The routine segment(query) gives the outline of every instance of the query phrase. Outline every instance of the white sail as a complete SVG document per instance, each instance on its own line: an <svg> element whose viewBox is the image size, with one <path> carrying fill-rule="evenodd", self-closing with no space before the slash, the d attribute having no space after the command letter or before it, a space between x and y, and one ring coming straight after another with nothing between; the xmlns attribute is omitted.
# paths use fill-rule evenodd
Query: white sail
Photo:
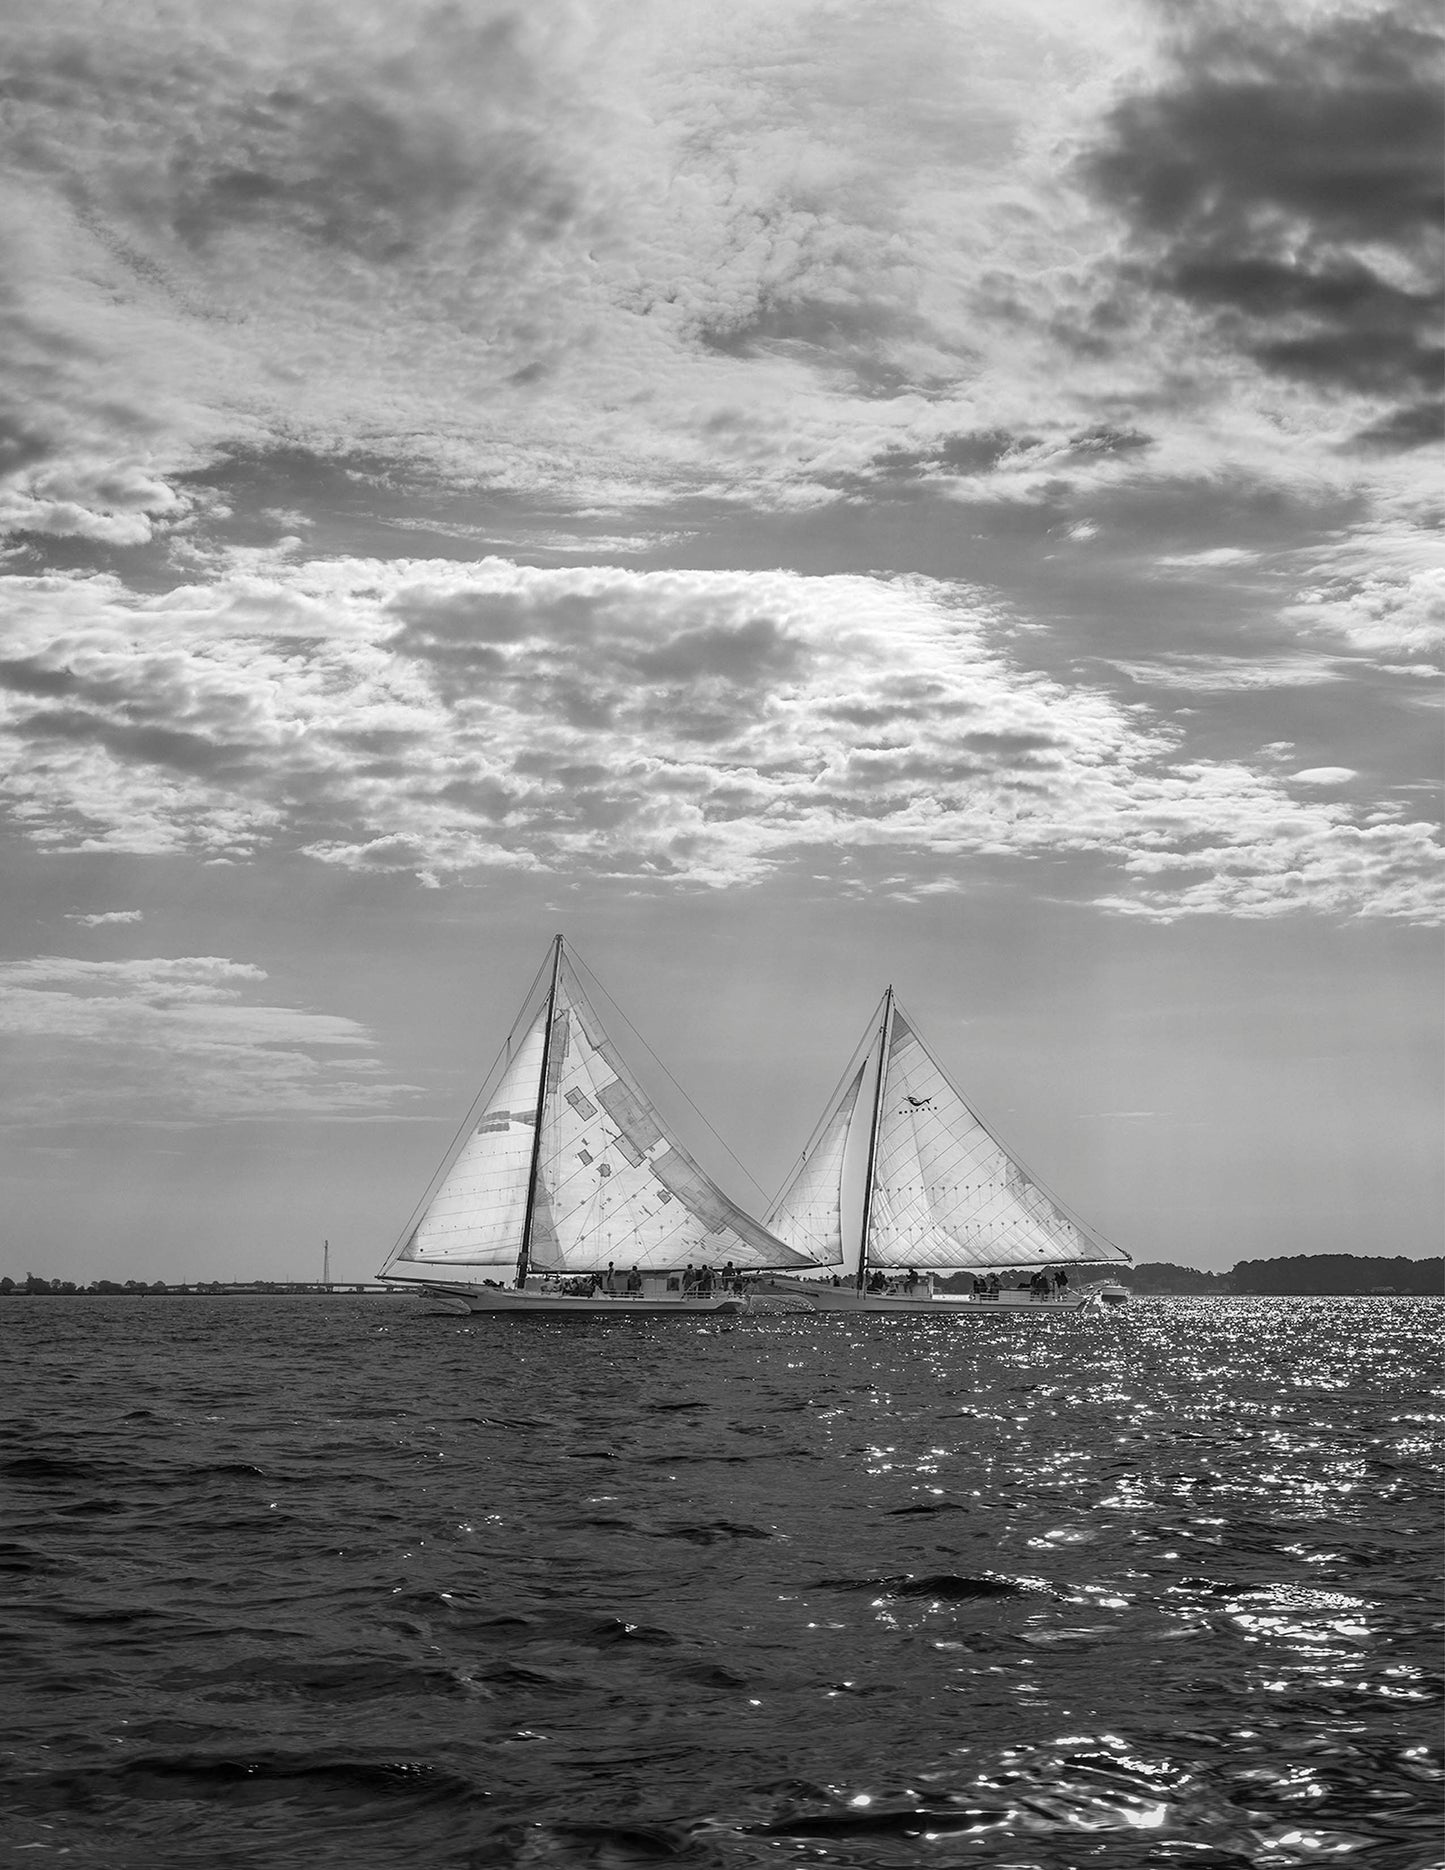
<svg viewBox="0 0 1445 1870"><path fill-rule="evenodd" d="M847 1263L842 1226L844 1164L869 1060L865 1057L830 1115L826 1118L797 1172L774 1203L766 1225L783 1240L830 1269Z"/></svg>
<svg viewBox="0 0 1445 1870"><path fill-rule="evenodd" d="M738 1270L810 1264L812 1254L794 1250L750 1218L714 1184L664 1126L604 1030L566 957L559 967L529 1257L533 1269L573 1273L604 1271L609 1265L646 1272L693 1266L720 1268L730 1262Z"/></svg>
<svg viewBox="0 0 1445 1870"><path fill-rule="evenodd" d="M946 1077L902 1013L895 1008L879 1098L867 1256L868 1267L942 1270L1128 1260L1123 1251L1090 1235L1060 1209L991 1136Z"/></svg>
<svg viewBox="0 0 1445 1870"><path fill-rule="evenodd" d="M783 1242L753 1220L712 1182L666 1129L608 1037L558 941L549 996L523 1031L486 1109L391 1265L407 1264L393 1276L440 1284L509 1283L522 1271L582 1274L607 1270L657 1272L692 1266L741 1270L812 1266L813 1255Z"/></svg>
<svg viewBox="0 0 1445 1870"><path fill-rule="evenodd" d="M439 1277L455 1276L451 1268L479 1269L483 1275L507 1277L516 1270L525 1220L544 1050L545 1006L521 1038L481 1118L396 1259L435 1267Z"/></svg>

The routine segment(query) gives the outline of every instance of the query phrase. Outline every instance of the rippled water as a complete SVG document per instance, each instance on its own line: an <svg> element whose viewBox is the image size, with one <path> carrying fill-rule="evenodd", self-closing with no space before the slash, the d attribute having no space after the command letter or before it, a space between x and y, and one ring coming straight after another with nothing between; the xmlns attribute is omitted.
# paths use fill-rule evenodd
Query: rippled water
<svg viewBox="0 0 1445 1870"><path fill-rule="evenodd" d="M106 1866L754 1865L1261 1866L1337 1861L1408 1870L1439 1861L1440 1304L1433 1301L1145 1301L1101 1319L458 1320L406 1299L224 1299L31 1299L0 1304L10 1397L0 1435L5 1650L3 1862Z"/></svg>

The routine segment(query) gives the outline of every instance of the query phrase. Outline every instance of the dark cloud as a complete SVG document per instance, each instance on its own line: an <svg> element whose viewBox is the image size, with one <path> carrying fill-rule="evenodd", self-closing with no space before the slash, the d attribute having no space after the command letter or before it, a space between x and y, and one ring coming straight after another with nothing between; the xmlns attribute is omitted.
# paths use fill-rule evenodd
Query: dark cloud
<svg viewBox="0 0 1445 1870"><path fill-rule="evenodd" d="M52 451L51 443L29 422L23 418L9 417L0 412L0 478L20 472L46 458Z"/></svg>
<svg viewBox="0 0 1445 1870"><path fill-rule="evenodd" d="M1154 445L1154 438L1142 432L1131 429L1120 429L1107 425L1100 425L1069 437L1066 458L1073 461L1099 460L1137 453Z"/></svg>
<svg viewBox="0 0 1445 1870"><path fill-rule="evenodd" d="M26 720L18 731L25 739L97 744L123 763L165 768L199 778L236 780L255 766L248 748L218 744L202 734L158 726L133 724L104 719L80 709L39 712Z"/></svg>
<svg viewBox="0 0 1445 1870"><path fill-rule="evenodd" d="M514 18L471 19L462 8L434 8L410 45L400 27L383 54L362 35L351 62L325 49L296 21L287 78L278 84L223 53L205 67L182 41L159 52L143 35L100 58L74 38L23 49L0 84L0 101L7 103L6 153L23 170L61 172L74 205L128 265L165 287L166 273L154 254L125 242L117 228L169 234L190 250L202 250L230 230L264 224L283 228L302 239L387 264L413 254L444 227L458 228L472 252L489 252L517 231L545 240L572 219L576 191L558 170L541 136L517 109L536 94L536 75ZM463 93L466 111L433 108L432 99ZM101 160L77 159L88 148Z"/></svg>
<svg viewBox="0 0 1445 1870"><path fill-rule="evenodd" d="M268 220L287 223L302 236L379 261L397 260L416 250L429 233L478 194L485 199L487 213L472 224L469 237L476 246L489 246L521 222L535 238L564 225L572 210L571 192L519 132L484 149L472 148L455 127L362 95L316 99L284 94L252 103L224 143L180 150L172 160L169 213L175 233L189 245L202 245L230 226Z"/></svg>
<svg viewBox="0 0 1445 1870"><path fill-rule="evenodd" d="M787 355L850 378L853 391L866 397L891 398L918 387L914 375L891 356L895 346L914 340L927 340L933 335L924 321L892 304L864 296L865 289L860 283L857 296L830 298L775 292L728 316L716 316L698 326L697 339L706 350L742 359L775 354Z"/></svg>
<svg viewBox="0 0 1445 1870"><path fill-rule="evenodd" d="M1396 12L1308 27L1277 20L1219 23L1217 14L1181 47L1178 79L1155 94L1125 100L1111 116L1108 140L1085 165L1092 184L1130 216L1139 244L1132 278L1166 290L1214 317L1226 338L1271 373L1418 405L1422 387L1439 380L1437 256L1441 214L1442 70L1445 41L1423 13ZM1405 417L1391 431L1400 447L1415 430Z"/></svg>
<svg viewBox="0 0 1445 1870"><path fill-rule="evenodd" d="M747 685L793 672L802 660L803 647L772 618L755 616L731 626L712 626L678 633L662 643L635 651L630 659L640 674L650 680L683 682L716 678Z"/></svg>
<svg viewBox="0 0 1445 1870"><path fill-rule="evenodd" d="M15 693L39 696L53 696L73 694L82 686L71 670L50 668L35 658L0 658L0 688Z"/></svg>
<svg viewBox="0 0 1445 1870"><path fill-rule="evenodd" d="M961 432L924 447L891 446L878 452L860 469L818 476L821 482L843 493L867 493L873 498L887 495L890 488L899 491L914 489L919 483L942 478L966 479L987 474L1007 458L1036 444L1037 437L1014 435L1003 429Z"/></svg>
<svg viewBox="0 0 1445 1870"><path fill-rule="evenodd" d="M979 478L1000 467L1020 465L1035 451L1044 450L1051 464L1060 466L1095 463L1138 453L1153 446L1155 438L1140 431L1100 425L1069 435L1064 442L1046 443L1038 435L1016 434L1000 429L960 432L925 447L909 448L895 446L879 451L860 469L818 477L841 493L867 493L871 499L913 493L922 483Z"/></svg>
<svg viewBox="0 0 1445 1870"><path fill-rule="evenodd" d="M617 602L564 594L540 604L515 595L420 591L400 594L387 608L402 623L389 647L430 667L439 693L454 701L475 696L497 698L550 689L556 711L573 726L594 730L609 726L622 711L642 705L689 736L711 739L733 729L751 694L799 671L807 649L773 617L743 617L670 632L653 617L638 618Z"/></svg>
<svg viewBox="0 0 1445 1870"><path fill-rule="evenodd" d="M1399 452L1445 439L1445 401L1431 400L1395 409L1389 416L1359 432L1354 439L1357 446L1381 452Z"/></svg>

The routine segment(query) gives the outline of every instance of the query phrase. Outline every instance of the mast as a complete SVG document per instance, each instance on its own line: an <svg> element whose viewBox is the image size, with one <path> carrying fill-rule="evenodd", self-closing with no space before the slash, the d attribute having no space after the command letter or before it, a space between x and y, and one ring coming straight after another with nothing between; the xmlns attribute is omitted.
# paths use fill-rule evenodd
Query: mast
<svg viewBox="0 0 1445 1870"><path fill-rule="evenodd" d="M873 1200L876 1156L881 1126L882 1111L893 1017L894 996L891 983L885 992L880 1035L880 1055L873 1116L870 1136L862 1211L858 1269L856 1283L858 1292L864 1291L866 1281L868 1246Z"/></svg>
<svg viewBox="0 0 1445 1870"><path fill-rule="evenodd" d="M534 1215L542 1135L543 1118L548 1079L553 1025L562 953L562 937L560 933L554 937L551 975L544 1026L543 1047L525 1212L515 1285L520 1289L525 1285L528 1270L530 1241Z"/></svg>

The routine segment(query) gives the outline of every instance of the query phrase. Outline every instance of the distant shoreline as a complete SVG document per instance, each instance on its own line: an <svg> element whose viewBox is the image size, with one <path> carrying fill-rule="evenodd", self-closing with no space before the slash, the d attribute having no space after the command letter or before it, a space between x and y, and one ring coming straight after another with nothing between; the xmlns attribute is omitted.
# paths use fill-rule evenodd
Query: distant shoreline
<svg viewBox="0 0 1445 1870"><path fill-rule="evenodd" d="M1346 1254L1318 1254L1238 1261L1229 1271L1216 1273L1172 1263L1143 1261L1110 1269L1117 1281L1137 1297L1445 1297L1445 1257L1370 1256ZM75 1281L45 1278L28 1272L23 1280L0 1276L0 1298L31 1296L374 1296L407 1297L406 1286L377 1280L287 1281L263 1280L210 1280L177 1282L97 1279L83 1285ZM947 1290L963 1289L967 1282L962 1275L944 1283Z"/></svg>
<svg viewBox="0 0 1445 1870"><path fill-rule="evenodd" d="M7 1299L100 1299L121 1298L133 1300L180 1298L371 1298L425 1300L434 1296L431 1292L368 1283L320 1285L270 1283L265 1285L238 1283L194 1286L89 1287L30 1289L21 1284L0 1294L0 1306ZM1350 1291L1171 1291L1134 1288L1135 1299L1206 1300L1222 1303L1242 1302L1263 1298L1296 1299L1445 1299L1443 1291L1379 1287Z"/></svg>
<svg viewBox="0 0 1445 1870"><path fill-rule="evenodd" d="M55 1281L46 1283L15 1282L12 1287L0 1282L0 1298L59 1297L92 1298L117 1297L133 1298L258 1296L313 1296L318 1297L363 1296L399 1298L413 1296L406 1288L374 1282L332 1282L329 1286L314 1282L206 1282L191 1284L97 1282L84 1286L68 1282Z"/></svg>

